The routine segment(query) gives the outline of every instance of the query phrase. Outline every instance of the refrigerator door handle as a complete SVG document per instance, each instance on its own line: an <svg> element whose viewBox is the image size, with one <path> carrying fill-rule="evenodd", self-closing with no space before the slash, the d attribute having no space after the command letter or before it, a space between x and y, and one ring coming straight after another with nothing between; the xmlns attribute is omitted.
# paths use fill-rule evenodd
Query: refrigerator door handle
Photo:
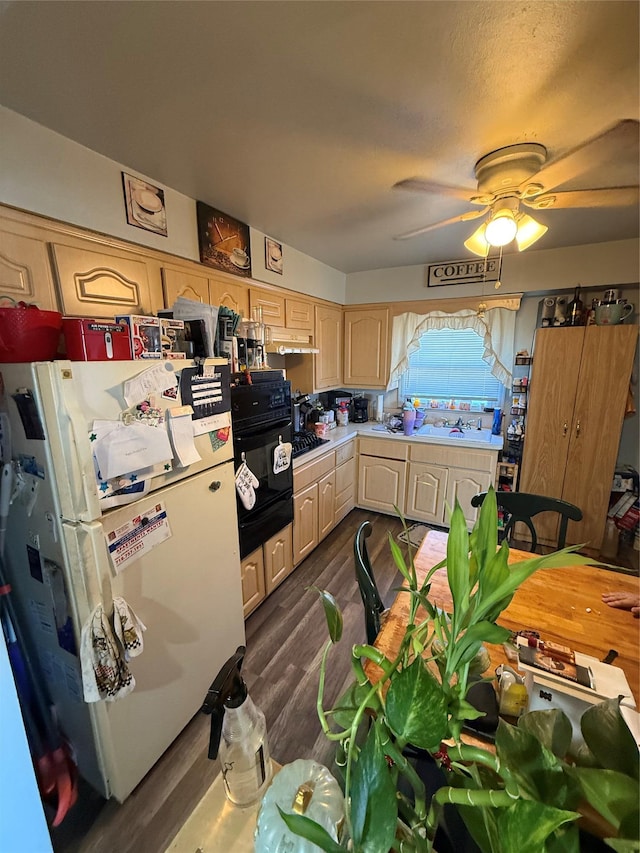
<svg viewBox="0 0 640 853"><path fill-rule="evenodd" d="M84 506L77 505L77 517L86 519L93 518L100 518L101 514L96 487L96 479L92 453L89 446L86 430L86 418L78 406L75 394L64 393L64 384L61 389L75 447L75 456L81 468L82 497L84 498ZM63 376L62 383L67 381ZM80 504L80 494L77 499Z"/></svg>

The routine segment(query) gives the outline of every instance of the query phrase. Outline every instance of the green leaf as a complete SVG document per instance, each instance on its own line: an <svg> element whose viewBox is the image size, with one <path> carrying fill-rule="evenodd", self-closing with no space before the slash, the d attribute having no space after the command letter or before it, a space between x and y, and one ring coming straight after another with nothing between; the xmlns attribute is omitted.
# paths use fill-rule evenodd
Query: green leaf
<svg viewBox="0 0 640 853"><path fill-rule="evenodd" d="M453 645L446 648L450 651L449 671L456 670L463 664L472 661L484 641L493 644L503 643L510 635L510 630L487 621L481 621L469 627L466 631Z"/></svg>
<svg viewBox="0 0 640 853"><path fill-rule="evenodd" d="M479 574L481 576L486 566L488 560L492 559L497 550L498 524L497 502L494 488L490 486L480 509L475 527L471 535L472 541L472 550L477 561Z"/></svg>
<svg viewBox="0 0 640 853"><path fill-rule="evenodd" d="M633 781L626 775L613 770L569 767L568 771L574 779L578 781L584 797L591 806L614 827L618 830L623 821L637 812L640 799L640 788L637 782Z"/></svg>
<svg viewBox="0 0 640 853"><path fill-rule="evenodd" d="M468 605L470 590L469 561L469 536L463 512L457 500L456 505L451 517L451 526L447 541L447 576L455 610L464 611Z"/></svg>
<svg viewBox="0 0 640 853"><path fill-rule="evenodd" d="M481 601L498 589L509 578L510 572L508 561L509 550L505 541L499 550L494 550L493 554L485 560L484 568L479 574L479 581L477 597Z"/></svg>
<svg viewBox="0 0 640 853"><path fill-rule="evenodd" d="M407 669L403 669L391 682L386 699L386 715L388 723L395 735L405 743L410 743L417 747L433 751L437 750L447 731L447 717L445 697L441 686L425 665L421 658L416 658Z"/></svg>
<svg viewBox="0 0 640 853"><path fill-rule="evenodd" d="M559 758L564 758L568 752L572 737L572 729L571 722L561 709L550 709L549 710L533 711L526 714L517 721L518 728L525 730L538 739L546 749L550 751Z"/></svg>
<svg viewBox="0 0 640 853"><path fill-rule="evenodd" d="M354 718L358 709L365 699L370 691L371 686L368 682L362 686L355 680L341 695L336 701L331 711L327 712L327 716L331 716L340 727L345 730L350 729Z"/></svg>
<svg viewBox="0 0 640 853"><path fill-rule="evenodd" d="M389 531L388 538L389 544L392 556L398 569L408 583L411 584L411 573L409 567L407 567L402 551L395 540L391 533Z"/></svg>
<svg viewBox="0 0 640 853"><path fill-rule="evenodd" d="M620 698L611 698L588 709L581 717L581 728L584 739L587 745L603 767L624 773L636 780L639 778L638 749L634 738L624 720L619 709Z"/></svg>
<svg viewBox="0 0 640 853"><path fill-rule="evenodd" d="M569 776L562 762L533 735L523 729L499 721L496 737L496 752L501 762L508 767L523 794L532 799L551 805L573 809L578 803L580 793L579 784Z"/></svg>
<svg viewBox="0 0 640 853"><path fill-rule="evenodd" d="M279 812L287 827L294 833L310 841L321 849L327 853L344 853L344 849L330 836L326 829L304 815L300 815L293 813L287 813L277 806Z"/></svg>
<svg viewBox="0 0 640 853"><path fill-rule="evenodd" d="M640 843L636 840L617 838L609 838L604 839L607 845L619 853L639 853L640 849Z"/></svg>
<svg viewBox="0 0 640 853"><path fill-rule="evenodd" d="M319 595L323 606L330 638L333 644L337 643L341 639L343 627L343 619L341 611L334 597L328 591L320 589L316 587L312 587Z"/></svg>
<svg viewBox="0 0 640 853"><path fill-rule="evenodd" d="M546 839L545 853L580 853L580 843L579 826L575 824L565 824L558 829Z"/></svg>
<svg viewBox="0 0 640 853"><path fill-rule="evenodd" d="M509 808L500 810L496 819L496 836L492 840L501 853L539 853L544 850L547 838L560 827L577 819L579 815L572 811L562 810L529 800L518 800Z"/></svg>
<svg viewBox="0 0 640 853"><path fill-rule="evenodd" d="M374 724L371 728L365 744L354 767L351 785L351 824L354 849L366 853L388 853L395 837L398 809L394 783L385 759L379 724Z"/></svg>

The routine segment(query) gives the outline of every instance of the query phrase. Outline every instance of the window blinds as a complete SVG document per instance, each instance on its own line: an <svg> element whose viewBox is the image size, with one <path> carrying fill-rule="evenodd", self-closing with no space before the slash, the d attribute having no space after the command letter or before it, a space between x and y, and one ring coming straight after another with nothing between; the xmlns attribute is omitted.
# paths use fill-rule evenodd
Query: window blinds
<svg viewBox="0 0 640 853"><path fill-rule="evenodd" d="M402 396L412 396L430 399L452 399L466 401L475 400L497 402L501 399L503 391L502 385L492 374L489 366L482 358L484 350L483 339L472 329L442 329L426 331L420 338L420 348L409 356L409 369L404 373L401 389Z"/></svg>

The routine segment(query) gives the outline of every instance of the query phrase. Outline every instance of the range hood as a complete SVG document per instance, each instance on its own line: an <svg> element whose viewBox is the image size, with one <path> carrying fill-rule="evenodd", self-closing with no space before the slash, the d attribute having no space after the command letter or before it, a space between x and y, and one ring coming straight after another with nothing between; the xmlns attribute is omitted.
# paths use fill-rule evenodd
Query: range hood
<svg viewBox="0 0 640 853"><path fill-rule="evenodd" d="M294 354L318 354L320 350L313 346L311 334L300 331L291 330L282 328L272 327L269 329L270 335L270 341L266 346L267 352L281 355Z"/></svg>

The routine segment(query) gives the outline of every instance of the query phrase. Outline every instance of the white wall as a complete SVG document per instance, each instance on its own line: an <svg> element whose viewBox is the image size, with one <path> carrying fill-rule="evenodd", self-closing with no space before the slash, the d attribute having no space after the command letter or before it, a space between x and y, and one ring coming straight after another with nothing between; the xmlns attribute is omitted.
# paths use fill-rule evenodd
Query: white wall
<svg viewBox="0 0 640 853"><path fill-rule="evenodd" d="M627 284L637 284L640 280L640 239L627 240L548 250L528 250L522 253L504 255L499 294L538 292L553 292L564 289L573 289L578 283L585 287L606 287ZM418 300L422 299L479 296L483 294L482 284L426 287L426 265L404 267L366 271L347 275L346 294L347 303ZM487 284L484 289L485 296L495 294L494 284Z"/></svg>
<svg viewBox="0 0 640 853"><path fill-rule="evenodd" d="M195 200L159 183L153 176L142 175L30 120L0 105L0 202L12 206L199 262ZM265 269L264 235L251 227L252 278L337 302L344 302L346 278L344 274L288 246L283 247L284 268L282 276ZM167 215L168 236L164 237L129 225L126 220L121 171L130 172L164 189Z"/></svg>

